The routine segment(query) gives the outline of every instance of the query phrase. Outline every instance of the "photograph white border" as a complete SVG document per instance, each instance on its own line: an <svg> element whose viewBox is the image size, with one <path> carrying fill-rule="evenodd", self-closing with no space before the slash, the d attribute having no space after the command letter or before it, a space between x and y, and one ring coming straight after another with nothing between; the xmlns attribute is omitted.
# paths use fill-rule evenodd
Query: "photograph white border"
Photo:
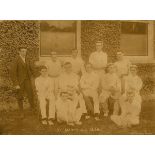
<svg viewBox="0 0 155 155"><path fill-rule="evenodd" d="M39 0L24 0L26 1L16 0L11 1L9 0L5 0L1 2L0 16L1 20L54 20L74 20L126 20L155 20L154 5L154 0L146 1L136 0L138 1L132 0L125 1L123 0L110 0L106 1L102 0L80 0L76 1L72 0L59 0L55 1L47 0L43 1ZM80 155L86 154L93 155L104 154L121 155L132 154L149 155L154 153L155 136L151 136L110 136L51 136L1 136L0 143L1 150L0 151L2 155L8 155L12 154L19 155L24 154L22 155L34 154L38 155L49 154L58 154L65 155L63 154L71 155L75 154Z"/></svg>

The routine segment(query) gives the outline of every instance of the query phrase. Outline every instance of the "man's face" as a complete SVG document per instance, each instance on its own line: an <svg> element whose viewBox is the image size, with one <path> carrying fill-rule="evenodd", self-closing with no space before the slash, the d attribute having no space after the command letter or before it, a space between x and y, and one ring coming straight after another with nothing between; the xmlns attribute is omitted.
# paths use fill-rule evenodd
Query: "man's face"
<svg viewBox="0 0 155 155"><path fill-rule="evenodd" d="M86 70L89 74L92 70L92 68L91 64L87 64L86 66Z"/></svg>
<svg viewBox="0 0 155 155"><path fill-rule="evenodd" d="M133 75L137 75L137 69L135 68L130 68L130 73Z"/></svg>
<svg viewBox="0 0 155 155"><path fill-rule="evenodd" d="M48 69L41 69L41 71L40 72L43 77L46 77L48 75L47 70Z"/></svg>
<svg viewBox="0 0 155 155"><path fill-rule="evenodd" d="M52 52L51 55L51 59L54 61L56 61L57 57L57 54L54 52Z"/></svg>
<svg viewBox="0 0 155 155"><path fill-rule="evenodd" d="M20 49L19 53L22 57L26 57L27 51L27 49L23 49L25 48L21 49Z"/></svg>
<svg viewBox="0 0 155 155"><path fill-rule="evenodd" d="M98 51L102 51L103 45L102 43L96 43L96 50Z"/></svg>
<svg viewBox="0 0 155 155"><path fill-rule="evenodd" d="M112 65L108 67L108 72L111 73L115 73L115 69L114 65Z"/></svg>
<svg viewBox="0 0 155 155"><path fill-rule="evenodd" d="M78 53L78 51L77 50L73 50L72 53L73 58L76 58Z"/></svg>
<svg viewBox="0 0 155 155"><path fill-rule="evenodd" d="M72 71L72 65L70 64L66 64L64 67L66 73L71 73Z"/></svg>
<svg viewBox="0 0 155 155"><path fill-rule="evenodd" d="M128 90L127 95L128 100L132 101L135 95L134 91L129 91Z"/></svg>

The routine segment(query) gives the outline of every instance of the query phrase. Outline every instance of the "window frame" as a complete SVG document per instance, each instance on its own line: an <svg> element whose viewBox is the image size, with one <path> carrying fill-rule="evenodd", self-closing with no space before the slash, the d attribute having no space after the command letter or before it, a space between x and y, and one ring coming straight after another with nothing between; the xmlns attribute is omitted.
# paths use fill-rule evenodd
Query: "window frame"
<svg viewBox="0 0 155 155"><path fill-rule="evenodd" d="M81 44L80 46L81 40L81 22L77 20L75 20L76 24L75 40L75 47L78 51L78 54L81 55ZM44 58L46 59L50 57L50 55L45 55L41 54L41 28L39 31L39 46L40 44L39 49L39 57L42 61ZM67 54L63 55L58 55L58 57L62 58L66 57L70 57L72 55L68 55ZM39 25L40 27L40 22L42 21L39 21Z"/></svg>
<svg viewBox="0 0 155 155"><path fill-rule="evenodd" d="M141 22L148 23L148 36L147 34L148 38L148 55L146 56L124 56L127 58L132 62L135 63L155 63L155 59L154 44L154 30L155 26L154 25L154 21L150 21L146 20L142 21L143 20L125 20L128 22ZM76 46L78 50L78 55L82 56L81 55L81 20L76 20L77 24L76 29L76 45L78 46ZM39 56L40 60L45 60L51 57L48 56L41 56L40 53L40 46L39 48ZM58 56L60 59L64 59L71 56L72 55L59 55ZM40 35L39 38L40 40Z"/></svg>
<svg viewBox="0 0 155 155"><path fill-rule="evenodd" d="M150 63L155 62L154 51L154 21L148 21L134 20L130 20L126 22L143 22L148 24L148 33L147 35L148 39L147 37L148 42L147 49L148 47L147 51L148 55L144 56L139 56L141 55L137 56L124 56L127 58L132 62L135 63Z"/></svg>

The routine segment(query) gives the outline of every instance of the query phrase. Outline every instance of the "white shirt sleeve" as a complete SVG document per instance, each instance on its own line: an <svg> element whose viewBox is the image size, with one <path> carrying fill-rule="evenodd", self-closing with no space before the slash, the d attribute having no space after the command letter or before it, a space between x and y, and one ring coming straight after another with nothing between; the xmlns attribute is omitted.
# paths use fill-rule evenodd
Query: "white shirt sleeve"
<svg viewBox="0 0 155 155"><path fill-rule="evenodd" d="M128 60L127 67L128 67L128 71L127 74L129 74L131 64L130 60Z"/></svg>
<svg viewBox="0 0 155 155"><path fill-rule="evenodd" d="M99 85L99 78L95 73L94 75L94 79L92 83L92 89L96 89L94 90L98 89Z"/></svg>
<svg viewBox="0 0 155 155"><path fill-rule="evenodd" d="M40 90L39 89L39 81L38 80L40 79L36 78L35 83L36 91Z"/></svg>
<svg viewBox="0 0 155 155"><path fill-rule="evenodd" d="M137 80L135 85L135 89L138 91L140 91L142 87L143 83L140 77L137 77Z"/></svg>
<svg viewBox="0 0 155 155"><path fill-rule="evenodd" d="M81 64L81 69L82 75L86 73L85 66L83 65L85 65L83 60L84 59L80 58Z"/></svg>
<svg viewBox="0 0 155 155"><path fill-rule="evenodd" d="M104 62L105 68L108 62L108 58L107 53L103 53L105 54Z"/></svg>
<svg viewBox="0 0 155 155"><path fill-rule="evenodd" d="M79 90L79 76L75 74L75 89L78 90Z"/></svg>
<svg viewBox="0 0 155 155"><path fill-rule="evenodd" d="M121 92L121 82L119 78L117 78L116 83L117 86L116 86Z"/></svg>
<svg viewBox="0 0 155 155"><path fill-rule="evenodd" d="M94 53L91 53L89 57L89 64L90 62L93 66L94 62Z"/></svg>
<svg viewBox="0 0 155 155"><path fill-rule="evenodd" d="M46 93L45 90L45 86L41 83L41 79L39 77L35 80L35 84L38 96L40 94L45 94Z"/></svg>
<svg viewBox="0 0 155 155"><path fill-rule="evenodd" d="M80 80L80 86L82 89L86 87L85 85L85 81L84 76L83 74Z"/></svg>

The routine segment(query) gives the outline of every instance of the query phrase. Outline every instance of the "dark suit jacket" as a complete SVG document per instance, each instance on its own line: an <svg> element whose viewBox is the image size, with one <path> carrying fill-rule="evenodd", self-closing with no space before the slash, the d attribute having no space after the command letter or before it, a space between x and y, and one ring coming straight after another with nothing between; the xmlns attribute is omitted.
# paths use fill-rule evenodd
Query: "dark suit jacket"
<svg viewBox="0 0 155 155"><path fill-rule="evenodd" d="M13 63L10 69L10 72L11 76L14 86L21 85L24 81L26 79L31 79L33 76L32 67L30 61L26 60L25 64L24 62L19 55L14 62L13 60Z"/></svg>

